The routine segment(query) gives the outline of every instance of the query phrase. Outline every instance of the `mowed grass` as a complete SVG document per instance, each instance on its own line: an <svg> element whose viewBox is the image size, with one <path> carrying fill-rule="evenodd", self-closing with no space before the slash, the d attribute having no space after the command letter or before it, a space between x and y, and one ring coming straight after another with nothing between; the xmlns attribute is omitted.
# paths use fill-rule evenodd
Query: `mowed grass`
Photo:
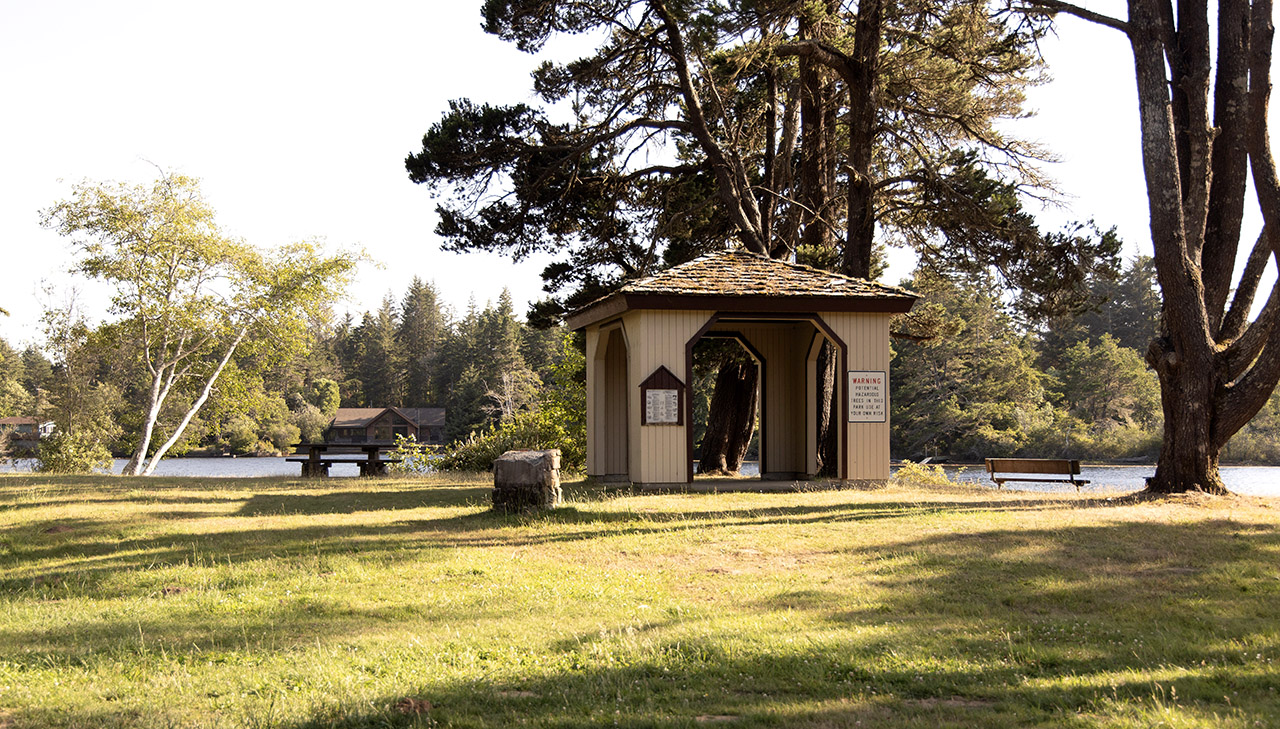
<svg viewBox="0 0 1280 729"><path fill-rule="evenodd" d="M744 727L1231 727L1280 726L1280 503L1260 499L1191 497L1152 501L1051 496L956 487L771 494L625 494L571 482L565 509L533 517L489 513L484 479L374 480L191 479L0 476L0 727L290 727L515 726Z"/></svg>

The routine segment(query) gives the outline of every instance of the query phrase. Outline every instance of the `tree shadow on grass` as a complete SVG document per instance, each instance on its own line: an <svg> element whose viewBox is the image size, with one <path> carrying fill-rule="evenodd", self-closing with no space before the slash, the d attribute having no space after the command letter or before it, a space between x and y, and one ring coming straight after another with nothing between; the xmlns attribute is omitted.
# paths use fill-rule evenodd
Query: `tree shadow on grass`
<svg viewBox="0 0 1280 729"><path fill-rule="evenodd" d="M425 550L476 547L524 547L723 527L817 524L908 518L927 513L968 513L1026 511L1068 508L1070 503L1040 500L877 502L722 509L702 500L681 511L642 511L599 508L591 502L528 515L502 515L477 504L478 489L439 488L372 492L361 491L313 494L267 494L251 496L234 516L246 518L246 528L199 532L181 531L154 536L130 536L131 530L144 530L157 522L155 513L141 512L127 519L67 519L22 525L0 533L0 592L22 590L37 581L53 583L71 580L86 586L117 571L160 567L202 560L231 564L291 555L358 554L391 562L413 559ZM253 518L360 513L405 511L405 518L374 524L352 523L253 527ZM465 513L433 519L410 518L413 510L428 506L465 508ZM23 566L54 564L34 571Z"/></svg>
<svg viewBox="0 0 1280 729"><path fill-rule="evenodd" d="M630 623L556 638L540 649L543 659L521 673L498 664L468 680L390 679L379 700L339 696L306 719L277 725L303 729L441 724L486 725L685 727L724 722L731 726L1069 726L1216 723L1215 715L1241 726L1269 726L1280 713L1276 666L1280 664L1280 527L1216 519L1190 522L1130 522L1031 530L987 529L908 535L890 544L832 549L856 572L876 584L877 603L851 610L858 587L834 587L812 578L756 603L716 605L726 612L788 618L794 643L762 635L743 643L733 622L690 626L677 619L658 621L635 634ZM546 529L519 529L523 524L604 527L625 516L625 530L705 529L711 514L727 527L815 519L889 519L904 515L900 504L693 511L661 523L624 512L606 514L584 507L533 517L505 517L485 512L395 525L419 549L482 538L504 546L542 542ZM300 599L233 628L209 626L199 604L179 606L166 620L148 622L139 630L181 650L283 650L409 619L404 609L359 608ZM32 660L73 664L82 655L98 655L140 633L135 620L75 626L78 648L67 648L52 631L0 635L0 645L30 646ZM251 553L276 543L276 551L341 542L341 530L259 532L260 544L240 545ZM466 624L504 619L500 608L486 607L482 615L465 609L424 616ZM86 709L81 725L116 725L118 716ZM616 528L588 528L570 538L591 539L622 533ZM275 637L266 649L243 643L254 634ZM228 533L214 559L230 554ZM376 537L389 527L368 528L363 536Z"/></svg>
<svg viewBox="0 0 1280 729"><path fill-rule="evenodd" d="M402 490L368 491L364 490L342 491L314 494L280 493L257 494L246 500L236 515L251 516L302 514L347 514L369 511L404 510L426 507L451 507L484 505L491 489L479 487L445 487Z"/></svg>
<svg viewBox="0 0 1280 729"><path fill-rule="evenodd" d="M326 727L411 726L423 716L403 714L405 696L429 701L434 722L501 726L521 722L550 727L586 727L608 722L626 726L694 726L721 718L735 726L1066 726L1174 724L1272 726L1280 711L1280 571L1280 527L1220 520L1191 523L1132 523L1025 531L1000 530L933 535L895 544L890 556L871 548L850 556L882 561L883 603L869 610L847 610L850 593L820 586L746 608L771 613L803 612L829 625L817 641L775 642L773 651L745 652L732 634L671 635L672 621L651 625L649 646L638 659L607 666L591 658L602 637L584 633L547 646L554 669L502 680L406 685L369 709L338 705L294 726L299 729Z"/></svg>

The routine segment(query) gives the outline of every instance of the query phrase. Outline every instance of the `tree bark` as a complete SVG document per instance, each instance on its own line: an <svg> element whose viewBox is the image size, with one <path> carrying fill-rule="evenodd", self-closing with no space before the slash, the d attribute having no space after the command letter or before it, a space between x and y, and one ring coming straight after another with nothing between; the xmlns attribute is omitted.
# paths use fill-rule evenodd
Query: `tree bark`
<svg viewBox="0 0 1280 729"><path fill-rule="evenodd" d="M837 366L838 360L836 348L830 341L825 341L821 348L816 362L817 378L817 456L818 476L835 477L839 475L837 437L838 430L835 412L835 387L838 374Z"/></svg>
<svg viewBox="0 0 1280 729"><path fill-rule="evenodd" d="M699 471L703 473L735 473L739 471L754 432L758 397L758 369L755 363L732 360L723 365L718 373L708 415L707 429L702 441Z"/></svg>
<svg viewBox="0 0 1280 729"><path fill-rule="evenodd" d="M878 103L876 89L882 33L883 0L865 0L859 7L854 33L854 52L846 78L849 89L849 121L847 241L844 253L843 274L870 279L875 219L871 163Z"/></svg>
<svg viewBox="0 0 1280 729"><path fill-rule="evenodd" d="M248 327L243 327L228 348L214 371L209 376L205 383L199 396L191 406L170 437L151 457L141 475L152 475L163 456L176 444L191 421L208 399L217 380L223 370L248 332Z"/></svg>
<svg viewBox="0 0 1280 729"><path fill-rule="evenodd" d="M1211 435L1212 411L1215 405L1215 381L1211 356L1183 357L1170 347L1168 337L1162 337L1152 344L1147 356L1148 362L1157 373L1161 389L1164 430L1161 450L1155 474L1147 480L1147 490L1154 493L1169 493L1196 491L1217 494L1227 494L1219 473L1219 448L1214 447Z"/></svg>

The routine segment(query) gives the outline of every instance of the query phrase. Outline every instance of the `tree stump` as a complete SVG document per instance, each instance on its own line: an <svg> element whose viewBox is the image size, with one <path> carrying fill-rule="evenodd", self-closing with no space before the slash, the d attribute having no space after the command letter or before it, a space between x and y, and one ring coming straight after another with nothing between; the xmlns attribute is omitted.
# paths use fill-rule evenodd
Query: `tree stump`
<svg viewBox="0 0 1280 729"><path fill-rule="evenodd" d="M558 449L545 450L509 450L493 462L494 486L492 497L493 510L509 513L534 511L554 508L560 505L562 498L559 479L560 453Z"/></svg>

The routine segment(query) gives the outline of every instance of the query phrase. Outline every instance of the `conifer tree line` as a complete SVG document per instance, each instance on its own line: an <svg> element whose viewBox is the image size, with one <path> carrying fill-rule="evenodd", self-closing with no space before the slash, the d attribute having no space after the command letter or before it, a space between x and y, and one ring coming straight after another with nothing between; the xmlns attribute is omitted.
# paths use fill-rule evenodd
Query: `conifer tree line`
<svg viewBox="0 0 1280 729"><path fill-rule="evenodd" d="M482 308L473 303L460 315L441 303L433 285L415 277L401 297L387 296L376 310L311 323L304 345L279 358L269 343L229 362L208 402L169 454L270 454L286 452L294 442L321 439L338 407L445 407L447 440L453 441L536 407L543 382L564 357L563 329L533 330L517 317L508 291ZM44 351L32 345L19 352L0 339L0 415L53 420L62 433L78 433L123 458L135 447L139 429L135 414L144 395L137 383L138 353L112 322L90 327L74 315L51 310L46 316L48 345ZM159 420L159 433L167 435L182 408L195 394L185 390Z"/></svg>
<svg viewBox="0 0 1280 729"><path fill-rule="evenodd" d="M1158 384L1140 354L1160 320L1152 259L1139 255L1112 273L1091 276L1084 285L1088 304L1074 312L1045 317L999 293L989 273L921 268L903 283L923 296L911 320L895 323L900 330L928 330L928 338L895 338L891 370L891 454L898 459L943 458L971 461L990 456L1066 457L1151 463L1159 452L1162 424ZM541 447L548 437L580 460L585 433L585 373L580 340L561 328L535 329L521 320L509 294L458 313L442 303L433 284L415 278L400 297L387 295L375 310L313 322L304 345L282 359L258 350L232 362L205 409L170 455L280 453L299 440L319 438L338 407L446 407L446 439L455 442L522 420L503 443ZM54 420L61 431L81 434L123 457L130 453L137 437L136 404L145 395L136 383L136 355L115 322L89 326L65 312L49 312L46 346L18 349L0 339L0 415ZM1280 397L1274 397L1228 445L1223 458L1229 462L1280 464ZM716 377L712 370L695 382L695 429L703 434ZM177 407L160 419L161 435L176 417ZM461 465L483 469L487 451Z"/></svg>
<svg viewBox="0 0 1280 729"><path fill-rule="evenodd" d="M485 426L534 407L543 381L561 356L561 340L567 335L561 328L537 329L528 326L516 315L510 294L505 289L497 300L480 309L473 301L461 315L442 305L433 285L415 277L399 301L388 294L376 311L365 312L358 322L349 314L340 320L322 344L328 356L327 374L338 382L343 407L437 407L446 409L446 440L455 441Z"/></svg>

